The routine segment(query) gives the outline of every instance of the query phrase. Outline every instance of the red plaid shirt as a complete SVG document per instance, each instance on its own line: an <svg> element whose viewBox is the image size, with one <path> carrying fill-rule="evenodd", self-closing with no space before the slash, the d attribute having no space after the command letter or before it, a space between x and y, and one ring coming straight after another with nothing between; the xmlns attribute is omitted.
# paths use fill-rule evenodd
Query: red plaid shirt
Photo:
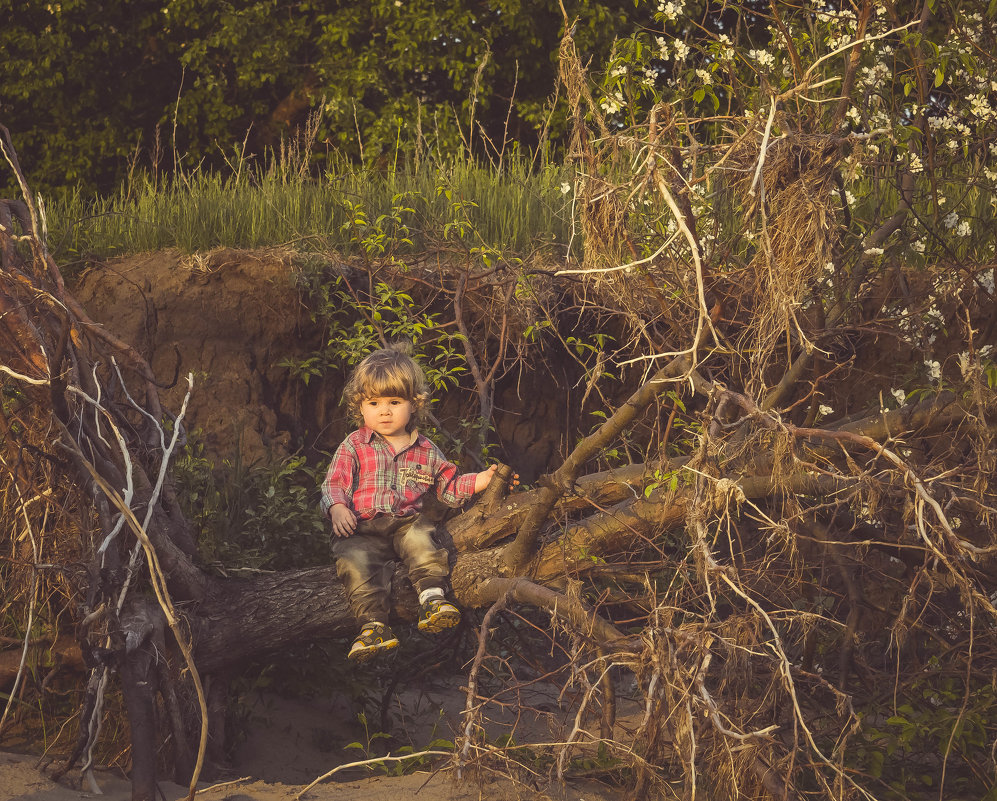
<svg viewBox="0 0 997 801"><path fill-rule="evenodd" d="M413 514L421 510L423 496L432 488L442 502L450 506L458 506L473 495L476 473L458 475L457 466L446 460L440 450L428 439L415 431L410 444L397 455L383 438L367 427L362 427L346 438L335 453L322 485L322 512L327 516L330 508L337 503L343 503L354 512L358 519L370 519L380 514L399 515Z"/></svg>

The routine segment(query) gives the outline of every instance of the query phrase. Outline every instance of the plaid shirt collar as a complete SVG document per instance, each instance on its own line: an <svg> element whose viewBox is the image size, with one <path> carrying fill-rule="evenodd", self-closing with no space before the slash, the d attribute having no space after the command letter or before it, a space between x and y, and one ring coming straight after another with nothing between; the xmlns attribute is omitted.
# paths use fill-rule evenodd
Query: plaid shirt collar
<svg viewBox="0 0 997 801"><path fill-rule="evenodd" d="M359 431L363 441L368 445L373 443L375 439L388 444L384 438L372 429L362 425ZM412 430L408 444L402 450L406 450L416 444L421 444L422 437L417 428Z"/></svg>

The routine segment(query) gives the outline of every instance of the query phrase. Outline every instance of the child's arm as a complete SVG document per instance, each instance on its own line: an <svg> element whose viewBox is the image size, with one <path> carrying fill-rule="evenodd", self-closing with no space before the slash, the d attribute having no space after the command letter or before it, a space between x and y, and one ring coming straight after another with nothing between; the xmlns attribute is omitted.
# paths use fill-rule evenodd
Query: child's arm
<svg viewBox="0 0 997 801"><path fill-rule="evenodd" d="M456 465L446 460L438 449L434 449L439 461L431 464L431 470L436 471L435 487L437 498L443 503L452 507L457 507L487 487L496 473L498 465L494 464L485 470L478 473L458 474L458 469ZM510 483L510 488L519 483L517 473Z"/></svg>
<svg viewBox="0 0 997 801"><path fill-rule="evenodd" d="M353 533L356 527L356 517L351 508L352 496L355 483L354 476L357 461L355 452L348 441L344 441L339 447L333 457L322 485L322 511L331 520L334 536L346 537Z"/></svg>

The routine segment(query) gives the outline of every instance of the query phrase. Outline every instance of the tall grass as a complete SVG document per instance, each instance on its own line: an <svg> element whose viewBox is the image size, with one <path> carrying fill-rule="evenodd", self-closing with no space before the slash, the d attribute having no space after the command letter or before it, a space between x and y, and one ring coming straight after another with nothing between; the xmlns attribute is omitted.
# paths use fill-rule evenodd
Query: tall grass
<svg viewBox="0 0 997 801"><path fill-rule="evenodd" d="M361 208L371 222L391 211L400 195L409 211L402 220L411 230L414 249L426 247L441 239L446 222L452 222L458 200L481 243L523 255L538 247L563 244L569 240L571 195L562 193L562 183L570 179L559 166L546 162L535 165L525 158L506 159L501 169L461 160L378 171L339 161L318 178L305 165L280 155L265 168L237 161L226 174L202 171L155 180L148 173L134 178L113 197L87 197L77 192L47 201L50 248L60 263L173 248L185 253L205 252L218 247L257 248L284 246L302 250L335 248L346 252L357 246L348 226L350 207Z"/></svg>

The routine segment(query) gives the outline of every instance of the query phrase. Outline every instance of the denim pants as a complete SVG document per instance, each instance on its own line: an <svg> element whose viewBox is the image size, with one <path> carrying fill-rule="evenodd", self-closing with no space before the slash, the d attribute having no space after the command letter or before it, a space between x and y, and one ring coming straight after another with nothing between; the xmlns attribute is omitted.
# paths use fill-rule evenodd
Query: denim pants
<svg viewBox="0 0 997 801"><path fill-rule="evenodd" d="M402 517L382 516L369 520L359 520L355 531L349 538L333 537L332 548L338 575L344 586L351 610L361 625L375 621L386 623L390 615L391 582L397 559L401 560L407 568L409 579L418 593L430 588L442 587L449 574L448 552L438 547L433 538L436 525L421 514Z"/></svg>

